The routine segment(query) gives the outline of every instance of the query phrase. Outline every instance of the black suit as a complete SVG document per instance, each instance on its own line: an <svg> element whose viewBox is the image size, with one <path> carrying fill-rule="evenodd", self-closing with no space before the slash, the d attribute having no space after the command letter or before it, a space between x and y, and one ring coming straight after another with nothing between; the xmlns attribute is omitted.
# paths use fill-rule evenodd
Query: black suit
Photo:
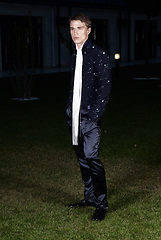
<svg viewBox="0 0 161 240"><path fill-rule="evenodd" d="M85 186L85 199L89 202L93 202L98 207L107 208L107 199L105 173L103 165L99 158L99 148L101 128L100 125L102 116L106 108L110 94L111 88L111 74L109 58L104 50L94 44L88 39L84 44L82 50L83 57L82 80L82 86L81 109L80 114L81 124L79 137L78 142L78 146L74 146L75 150L81 170L83 182ZM67 105L66 112L67 121L71 130L72 122L72 105L73 93L74 77L76 58L76 52L70 57L71 73L71 89Z"/></svg>

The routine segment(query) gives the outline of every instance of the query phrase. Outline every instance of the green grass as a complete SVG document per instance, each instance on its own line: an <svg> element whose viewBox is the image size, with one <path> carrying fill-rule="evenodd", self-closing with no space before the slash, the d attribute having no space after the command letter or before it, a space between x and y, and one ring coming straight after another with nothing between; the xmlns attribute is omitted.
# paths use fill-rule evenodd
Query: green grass
<svg viewBox="0 0 161 240"><path fill-rule="evenodd" d="M161 130L161 88L156 84L150 84L146 82L133 82L129 79L129 83L122 82L113 85L111 97L102 122L102 130L100 150L100 156L106 171L109 208L106 218L101 222L92 222L91 219L94 209L90 207L83 209L68 209L68 204L83 198L83 186L78 163L72 147L67 125L64 116L64 110L69 92L68 76L66 81L58 79L68 75L49 75L37 76L37 81L41 82L33 92L41 99L36 101L20 102L10 100L13 92L7 88L1 88L0 107L0 153L1 171L0 206L1 210L0 217L0 239L26 239L61 239L101 240L106 239L161 239ZM56 84L52 84L55 77L59 80Z"/></svg>

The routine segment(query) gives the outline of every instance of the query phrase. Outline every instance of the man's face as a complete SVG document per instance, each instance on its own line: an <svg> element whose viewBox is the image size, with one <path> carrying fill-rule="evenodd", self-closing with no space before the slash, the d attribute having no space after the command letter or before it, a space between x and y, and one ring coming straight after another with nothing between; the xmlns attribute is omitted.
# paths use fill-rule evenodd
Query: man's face
<svg viewBox="0 0 161 240"><path fill-rule="evenodd" d="M77 44L78 48L80 48L84 42L88 39L89 33L91 32L91 28L87 28L87 27L84 22L82 22L79 20L74 20L70 22L70 32L72 39L75 44Z"/></svg>

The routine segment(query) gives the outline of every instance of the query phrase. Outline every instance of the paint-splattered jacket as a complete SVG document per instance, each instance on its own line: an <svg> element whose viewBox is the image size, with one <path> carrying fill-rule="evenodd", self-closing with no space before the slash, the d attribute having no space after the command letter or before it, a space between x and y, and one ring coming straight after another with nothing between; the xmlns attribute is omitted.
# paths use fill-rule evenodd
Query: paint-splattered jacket
<svg viewBox="0 0 161 240"><path fill-rule="evenodd" d="M99 121L101 118L106 108L109 99L111 88L111 71L109 58L106 53L103 49L94 44L88 39L84 44L82 50L83 57L82 80L82 87L81 110L88 110L88 117L94 121ZM71 110L73 95L74 76L76 59L76 52L70 57L71 75L71 89L67 105L66 110L67 117L71 117L72 112Z"/></svg>

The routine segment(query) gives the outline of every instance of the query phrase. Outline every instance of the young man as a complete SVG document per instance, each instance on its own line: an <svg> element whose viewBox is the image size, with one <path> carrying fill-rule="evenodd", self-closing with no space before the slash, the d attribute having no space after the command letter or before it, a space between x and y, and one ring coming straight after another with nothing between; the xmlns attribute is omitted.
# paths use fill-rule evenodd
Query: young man
<svg viewBox="0 0 161 240"><path fill-rule="evenodd" d="M108 208L106 184L105 173L103 165L99 158L99 150L101 127L101 120L110 96L111 86L111 73L109 59L105 51L91 42L88 38L91 31L91 21L87 15L79 14L73 17L69 20L70 26L70 33L77 50L71 57L70 61L71 69L71 89L66 109L66 117L71 131L72 141L80 166L83 182L85 187L84 194L84 199L77 203L70 204L69 208L78 207L92 206L96 207L95 211L92 217L92 221L104 220L106 212Z"/></svg>

